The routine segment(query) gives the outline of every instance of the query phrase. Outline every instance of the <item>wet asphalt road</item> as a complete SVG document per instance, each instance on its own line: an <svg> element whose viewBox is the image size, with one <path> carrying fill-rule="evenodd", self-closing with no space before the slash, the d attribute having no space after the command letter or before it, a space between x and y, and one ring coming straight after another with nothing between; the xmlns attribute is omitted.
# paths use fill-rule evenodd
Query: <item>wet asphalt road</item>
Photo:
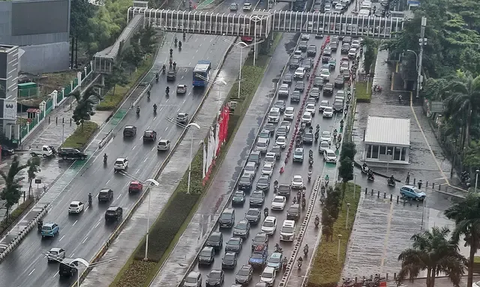
<svg viewBox="0 0 480 287"><path fill-rule="evenodd" d="M124 215L133 206L138 196L129 196L127 191L129 182L133 179L147 180L164 160L168 153L157 153L155 144L142 144L143 130L153 129L158 132L157 138L167 138L174 144L183 130L173 122L177 113L182 112L193 114L200 102L204 90L193 90L191 85L193 68L198 60L207 59L212 60L212 69L216 69L224 52L229 45L227 37L220 41L218 36L188 35L181 52L174 50L174 59L177 63L178 70L176 82L167 83L165 77L161 77L160 83L153 85L150 102L145 96L139 103L142 112L138 118L134 112L129 112L114 131L117 135L103 150L109 154L107 167L103 165L101 156L89 159L82 171L54 201L48 214L43 222L54 222L60 225L60 233L54 238L42 240L41 235L33 231L28 235L15 251L8 256L7 261L0 265L0 286L68 286L75 280L59 280L58 271L58 264L48 264L44 255L51 247L60 247L66 250L67 257L80 257L89 261L118 224L104 224L104 211L111 205L123 207ZM114 192L114 200L108 204L101 205L94 199L93 206L78 216L69 216L67 212L69 203L73 200L87 201L90 191L95 197L102 187L110 187ZM117 157L128 157L129 161L128 176L113 173L113 164ZM137 125L137 136L130 140L123 140L121 132L126 124ZM170 47L166 44L155 60L157 67L166 61ZM186 84L189 88L187 95L175 96L176 84ZM167 84L170 88L170 98L165 98L165 88ZM158 114L154 116L152 107L155 102L158 106Z"/></svg>
<svg viewBox="0 0 480 287"><path fill-rule="evenodd" d="M273 187L273 183L276 179L280 183L290 183L294 175L302 175L307 188L306 195L309 196L315 178L322 175L325 167L322 156L318 154L318 143L311 145L304 145L305 151L305 158L303 164L297 163L293 164L292 159L293 153L285 167L285 171L281 176L279 172L280 167L284 165L286 151L283 152L281 160L277 162L271 181L271 186L270 191L266 193L265 203L260 209L271 206L271 202L274 196ZM262 214L262 221L257 225L252 225L249 237L243 241L243 249L239 255L236 268L233 270L225 271L225 282L224 286L230 286L235 283L235 275L242 265L247 264L250 256L251 241L260 230L264 217ZM293 196L291 196L284 211L271 211L270 215L275 216L277 220L277 229L274 235L269 238L269 254L273 252L275 244L279 242L286 255L290 257L291 249L294 243L288 242L280 242L279 237L281 227L286 217L286 211L292 203ZM332 132L334 127L338 127L338 123L341 118L336 116L331 119L324 119L318 111L319 102L318 101L316 114L313 120L313 127L320 123L321 131L327 130ZM213 269L221 269L221 265L224 254L224 250L216 254L214 264L210 267L196 267L196 269L201 271L205 280L209 272ZM314 167L312 181L307 184L308 166L308 152L311 148L314 152ZM236 222L242 220L249 207L249 198L247 193L246 202L243 207L234 207L236 210ZM324 39L314 39L312 34L308 44L315 44L319 51ZM224 238L224 245L232 236L232 229L221 230ZM287 106L294 106L297 118L300 108L300 104L287 102ZM255 273L252 282L249 286L252 286L259 281L260 270ZM336 70L330 76L331 83L339 73L339 65L337 64ZM254 182L254 187L260 176L263 160L262 160ZM341 58L340 49L334 54L338 64ZM294 121L290 130L288 138L290 143L294 128ZM325 99L333 101L334 96L325 97L321 94L320 101ZM303 213L301 219L297 221L297 225L303 220ZM321 67L321 63L316 73L319 74ZM269 146L273 146L273 137ZM319 52L314 59L317 60L319 56ZM293 91L293 83L290 91ZM277 280L281 277L277 274ZM290 69L290 73L295 72ZM328 166L334 166L329 163Z"/></svg>

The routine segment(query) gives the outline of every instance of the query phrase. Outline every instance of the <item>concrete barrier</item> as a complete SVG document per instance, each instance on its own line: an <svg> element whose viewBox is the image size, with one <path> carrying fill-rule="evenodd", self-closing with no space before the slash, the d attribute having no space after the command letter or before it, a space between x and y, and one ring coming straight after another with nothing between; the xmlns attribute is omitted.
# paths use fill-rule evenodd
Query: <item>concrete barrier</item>
<svg viewBox="0 0 480 287"><path fill-rule="evenodd" d="M99 145L99 149L103 148L107 142L108 143L113 137L113 130L114 129L110 130L104 138L100 141Z"/></svg>

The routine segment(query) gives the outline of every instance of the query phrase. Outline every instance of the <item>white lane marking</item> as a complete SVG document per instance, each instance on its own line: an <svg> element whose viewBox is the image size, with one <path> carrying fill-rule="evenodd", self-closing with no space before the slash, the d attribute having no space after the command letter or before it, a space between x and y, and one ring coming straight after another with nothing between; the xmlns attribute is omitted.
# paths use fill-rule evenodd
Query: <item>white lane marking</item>
<svg viewBox="0 0 480 287"><path fill-rule="evenodd" d="M58 271L54 274L53 278L55 278L59 273L59 271Z"/></svg>
<svg viewBox="0 0 480 287"><path fill-rule="evenodd" d="M86 241L87 241L88 237L87 235L82 242L83 245Z"/></svg>
<svg viewBox="0 0 480 287"><path fill-rule="evenodd" d="M75 226L78 221L77 219L72 225L73 226Z"/></svg>
<svg viewBox="0 0 480 287"><path fill-rule="evenodd" d="M85 209L85 211L89 209L90 206L87 206Z"/></svg>
<svg viewBox="0 0 480 287"><path fill-rule="evenodd" d="M168 102L170 100L168 99L167 98L165 102Z"/></svg>
<svg viewBox="0 0 480 287"><path fill-rule="evenodd" d="M150 158L146 157L148 158L145 158L143 162L145 162ZM139 168L138 171L136 174L141 170Z"/></svg>
<svg viewBox="0 0 480 287"><path fill-rule="evenodd" d="M35 270L34 268L27 276L28 276L32 275Z"/></svg>
<svg viewBox="0 0 480 287"><path fill-rule="evenodd" d="M75 253L72 253L70 257L74 257Z"/></svg>
<svg viewBox="0 0 480 287"><path fill-rule="evenodd" d="M215 39L213 38L211 38L210 41L211 42Z"/></svg>
<svg viewBox="0 0 480 287"><path fill-rule="evenodd" d="M95 228L96 228L100 225L100 221L98 222L97 223L94 227Z"/></svg>
<svg viewBox="0 0 480 287"><path fill-rule="evenodd" d="M197 48L196 53L197 54L199 50Z"/></svg>
<svg viewBox="0 0 480 287"><path fill-rule="evenodd" d="M191 66L191 62L189 62L188 66Z"/></svg>
<svg viewBox="0 0 480 287"><path fill-rule="evenodd" d="M198 37L195 37L195 42L199 41L198 40Z"/></svg>
<svg viewBox="0 0 480 287"><path fill-rule="evenodd" d="M178 108L177 111L177 113L182 109L180 108Z"/></svg>
<svg viewBox="0 0 480 287"><path fill-rule="evenodd" d="M110 178L106 183L107 186L111 180Z"/></svg>
<svg viewBox="0 0 480 287"><path fill-rule="evenodd" d="M165 129L166 132L169 128L168 125Z"/></svg>
<svg viewBox="0 0 480 287"><path fill-rule="evenodd" d="M64 234L59 240L59 242L62 241L65 236Z"/></svg>
<svg viewBox="0 0 480 287"><path fill-rule="evenodd" d="M136 150L134 149L138 146L136 145L134 146L133 146L132 150Z"/></svg>
<svg viewBox="0 0 480 287"><path fill-rule="evenodd" d="M180 78L183 79L185 77L183 76Z"/></svg>
<svg viewBox="0 0 480 287"><path fill-rule="evenodd" d="M186 99L184 99L182 103L184 104L186 101Z"/></svg>

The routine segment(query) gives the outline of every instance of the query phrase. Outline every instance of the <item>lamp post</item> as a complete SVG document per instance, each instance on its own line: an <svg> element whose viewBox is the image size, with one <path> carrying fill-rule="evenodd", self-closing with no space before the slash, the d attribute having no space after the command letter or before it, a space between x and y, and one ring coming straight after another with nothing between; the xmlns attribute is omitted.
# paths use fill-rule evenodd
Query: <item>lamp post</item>
<svg viewBox="0 0 480 287"><path fill-rule="evenodd" d="M240 47L240 55L239 66L238 85L238 93L237 98L240 99L241 84L242 74L242 70L243 64L242 66L243 56L243 49L249 46L249 45L244 42L238 42L238 43L234 45Z"/></svg>
<svg viewBox="0 0 480 287"><path fill-rule="evenodd" d="M187 194L191 193L190 192L191 178L191 171L193 156L193 140L194 142L193 131L191 135L190 155L190 161L188 175L187 190ZM191 126L195 127L200 130L200 126L198 124L194 123L190 123L184 128L187 129Z"/></svg>
<svg viewBox="0 0 480 287"><path fill-rule="evenodd" d="M257 22L261 21L263 18L256 15L254 15L250 18L254 23L254 29L253 54L253 66L257 65L256 64L256 55L257 51L256 46L256 38Z"/></svg>
<svg viewBox="0 0 480 287"><path fill-rule="evenodd" d="M389 164L391 156L392 151L390 150L392 149L388 149L387 152L387 175L388 177L389 169Z"/></svg>
<svg viewBox="0 0 480 287"><path fill-rule="evenodd" d="M347 203L347 210L346 219L346 223L345 228L348 229L349 217L349 215L350 203Z"/></svg>
<svg viewBox="0 0 480 287"><path fill-rule="evenodd" d="M355 165L353 161L352 162L352 171L354 179L354 185L353 189L354 195L354 199L356 196L356 174L354 172L354 165Z"/></svg>
<svg viewBox="0 0 480 287"><path fill-rule="evenodd" d="M337 261L340 261L340 255L341 243L341 239L342 235L340 234L338 234L338 244L337 257Z"/></svg>
<svg viewBox="0 0 480 287"><path fill-rule="evenodd" d="M475 183L475 191L474 189L475 193L477 192L478 178L478 177L480 170L476 170Z"/></svg>
<svg viewBox="0 0 480 287"><path fill-rule="evenodd" d="M425 31L427 19L426 17L422 17L421 22L421 28L419 41L420 49L419 59L418 64L417 81L417 85L416 98L419 99L419 94L421 86L422 80L422 68L423 56L424 48L427 44L427 38L425 38Z"/></svg>
<svg viewBox="0 0 480 287"><path fill-rule="evenodd" d="M147 219L146 234L145 247L145 251L144 260L147 261L148 259L148 252L149 238L150 218L150 200L151 196L150 193L151 193L149 189L148 193L148 197L147 214ZM159 186L159 183L154 179L147 179L146 182L149 183L154 186Z"/></svg>

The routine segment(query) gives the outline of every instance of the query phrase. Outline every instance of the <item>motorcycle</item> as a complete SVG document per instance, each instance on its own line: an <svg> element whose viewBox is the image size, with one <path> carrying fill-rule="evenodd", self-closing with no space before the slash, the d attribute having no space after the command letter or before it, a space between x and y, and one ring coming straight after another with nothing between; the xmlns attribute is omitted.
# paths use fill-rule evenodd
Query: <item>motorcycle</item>
<svg viewBox="0 0 480 287"><path fill-rule="evenodd" d="M342 139L342 137L340 133L337 138L338 143L341 143Z"/></svg>
<svg viewBox="0 0 480 287"><path fill-rule="evenodd" d="M104 166L105 165L107 164L108 157L105 153L103 159Z"/></svg>
<svg viewBox="0 0 480 287"><path fill-rule="evenodd" d="M320 126L318 123L316 126L316 132L319 132L320 130Z"/></svg>
<svg viewBox="0 0 480 287"><path fill-rule="evenodd" d="M369 173L369 169L367 165L363 165L361 169L362 173L364 174L368 174Z"/></svg>
<svg viewBox="0 0 480 287"><path fill-rule="evenodd" d="M136 111L137 118L140 114L140 107L137 106Z"/></svg>
<svg viewBox="0 0 480 287"><path fill-rule="evenodd" d="M156 77L156 83L160 82L159 81L159 75L157 72Z"/></svg>
<svg viewBox="0 0 480 287"><path fill-rule="evenodd" d="M278 245L280 244L276 243L275 248L275 252L279 252L282 253L283 251L283 249Z"/></svg>
<svg viewBox="0 0 480 287"><path fill-rule="evenodd" d="M374 177L373 173L372 173L368 174L367 180L368 179L370 181L374 181Z"/></svg>
<svg viewBox="0 0 480 287"><path fill-rule="evenodd" d="M309 244L305 245L303 252L304 250L304 256L307 257L308 255L309 248L308 245Z"/></svg>
<svg viewBox="0 0 480 287"><path fill-rule="evenodd" d="M308 174L308 183L312 182L311 181L312 174L310 171Z"/></svg>
<svg viewBox="0 0 480 287"><path fill-rule="evenodd" d="M318 129L315 133L315 143L317 143L319 138L319 133Z"/></svg>
<svg viewBox="0 0 480 287"><path fill-rule="evenodd" d="M393 180L389 178L388 180L387 178L387 185L391 187L395 187L396 185L396 184L395 180Z"/></svg>
<svg viewBox="0 0 480 287"><path fill-rule="evenodd" d="M285 272L287 267L288 261L285 256L282 263L283 271Z"/></svg>
<svg viewBox="0 0 480 287"><path fill-rule="evenodd" d="M306 200L304 197L302 200L302 209L305 209L306 205Z"/></svg>
<svg viewBox="0 0 480 287"><path fill-rule="evenodd" d="M300 270L302 266L303 260L299 260L301 259L301 257L298 261L297 265L299 270Z"/></svg>
<svg viewBox="0 0 480 287"><path fill-rule="evenodd" d="M309 159L309 168L312 168L313 166L314 161L311 157L311 159Z"/></svg>
<svg viewBox="0 0 480 287"><path fill-rule="evenodd" d="M320 222L318 214L315 218L314 225L315 223L315 228L318 228Z"/></svg>
<svg viewBox="0 0 480 287"><path fill-rule="evenodd" d="M147 100L150 100L151 93L149 89L147 92Z"/></svg>
<svg viewBox="0 0 480 287"><path fill-rule="evenodd" d="M266 209L265 207L264 212L264 216L265 218L268 217L269 212L267 207Z"/></svg>
<svg viewBox="0 0 480 287"><path fill-rule="evenodd" d="M166 67L164 64L162 67L162 74L165 74L166 72Z"/></svg>
<svg viewBox="0 0 480 287"><path fill-rule="evenodd" d="M40 219L37 223L37 228L40 233L43 227L43 221L41 220Z"/></svg>
<svg viewBox="0 0 480 287"><path fill-rule="evenodd" d="M155 103L153 106L153 110L155 115L157 114L157 106Z"/></svg>

